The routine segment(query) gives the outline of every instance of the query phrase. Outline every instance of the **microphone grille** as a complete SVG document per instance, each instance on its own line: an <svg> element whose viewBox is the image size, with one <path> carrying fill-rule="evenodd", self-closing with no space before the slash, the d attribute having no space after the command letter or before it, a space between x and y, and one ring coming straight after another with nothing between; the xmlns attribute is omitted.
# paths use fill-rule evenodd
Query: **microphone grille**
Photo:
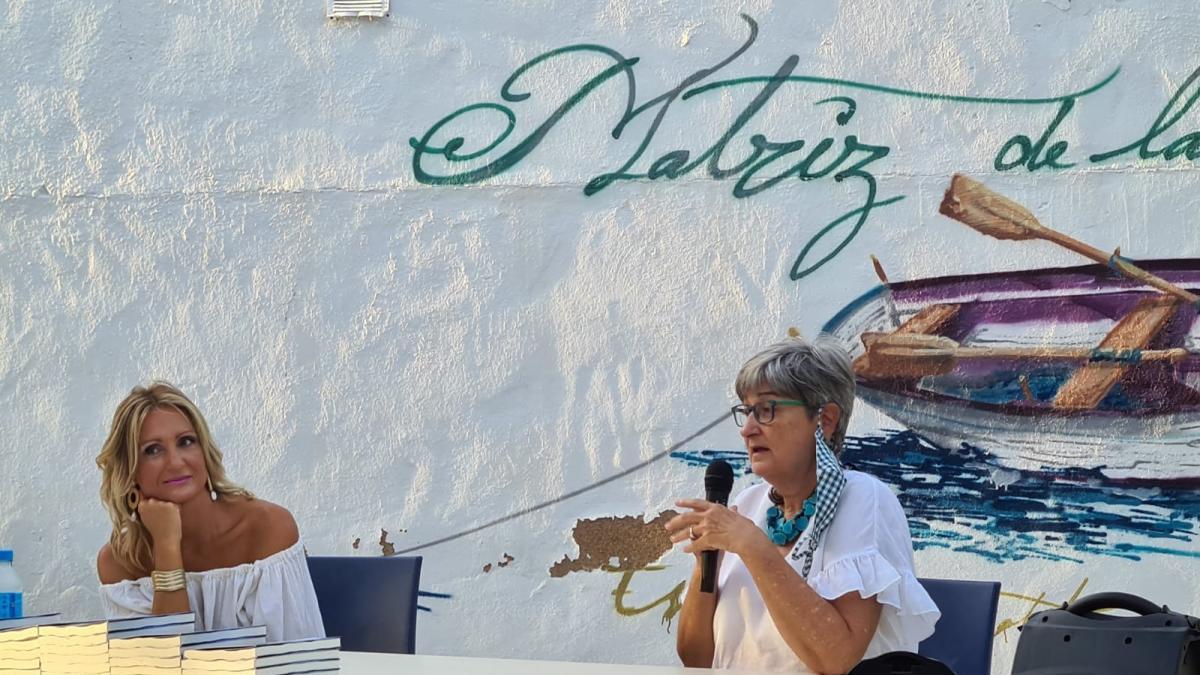
<svg viewBox="0 0 1200 675"><path fill-rule="evenodd" d="M706 490L716 490L728 493L732 488L734 480L734 473L730 464L724 460L718 459L709 464L707 468L704 481Z"/></svg>

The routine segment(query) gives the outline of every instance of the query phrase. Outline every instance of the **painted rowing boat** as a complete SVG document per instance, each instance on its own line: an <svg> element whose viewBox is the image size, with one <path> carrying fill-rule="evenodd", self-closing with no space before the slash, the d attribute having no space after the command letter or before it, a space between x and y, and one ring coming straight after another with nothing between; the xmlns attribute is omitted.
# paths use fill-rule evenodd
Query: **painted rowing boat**
<svg viewBox="0 0 1200 675"><path fill-rule="evenodd" d="M1097 469L1110 478L1155 481L1191 480L1200 477L1200 338L1195 307L1180 303L1172 308L1141 346L1147 349L1187 348L1189 354L1180 362L1137 362L1136 355L1121 365L1115 386L1099 390L1098 402L1084 409L1065 409L1059 404L1065 384L1084 364L1010 355L959 360L949 372L917 377L879 377L863 371L864 333L891 333L901 326L924 322L926 331L974 348L1096 347L1121 321L1160 295L1157 290L1120 276L1104 265L1084 266L920 279L879 286L850 303L822 328L845 344L856 358L859 398L942 448L953 450L965 443L988 452L999 465L1033 472L1069 468ZM1181 287L1200 291L1200 258L1138 262L1140 267Z"/></svg>

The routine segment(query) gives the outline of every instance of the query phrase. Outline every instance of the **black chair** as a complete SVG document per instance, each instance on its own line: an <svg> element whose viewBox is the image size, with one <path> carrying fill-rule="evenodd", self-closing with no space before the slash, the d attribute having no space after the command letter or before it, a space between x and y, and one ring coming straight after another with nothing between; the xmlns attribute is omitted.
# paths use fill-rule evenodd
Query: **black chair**
<svg viewBox="0 0 1200 675"><path fill-rule="evenodd" d="M941 616L932 635L918 645L918 653L946 664L957 675L990 675L994 631L1000 588L1000 582L980 581L967 581L923 578L919 580L940 610Z"/></svg>
<svg viewBox="0 0 1200 675"><path fill-rule="evenodd" d="M422 557L355 557L308 557L308 564L327 635L341 637L341 648L346 651L410 654L415 652L415 631L419 581Z"/></svg>

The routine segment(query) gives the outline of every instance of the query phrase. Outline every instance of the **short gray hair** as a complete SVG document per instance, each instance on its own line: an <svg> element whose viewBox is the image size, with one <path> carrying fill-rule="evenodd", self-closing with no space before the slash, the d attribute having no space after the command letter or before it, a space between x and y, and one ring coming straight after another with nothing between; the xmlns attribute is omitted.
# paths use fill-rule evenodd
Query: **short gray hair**
<svg viewBox="0 0 1200 675"><path fill-rule="evenodd" d="M831 448L840 454L855 398L855 379L849 355L833 338L823 336L811 343L799 338L790 338L771 345L745 362L738 374L735 383L735 392L743 402L750 393L764 385L780 395L805 403L810 415L827 403L837 403L841 413L837 427L832 433Z"/></svg>

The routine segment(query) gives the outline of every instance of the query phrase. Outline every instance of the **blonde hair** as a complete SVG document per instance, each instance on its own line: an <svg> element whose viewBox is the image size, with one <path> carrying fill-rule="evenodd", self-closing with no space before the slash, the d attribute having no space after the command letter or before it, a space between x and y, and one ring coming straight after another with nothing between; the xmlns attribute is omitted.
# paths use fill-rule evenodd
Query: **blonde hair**
<svg viewBox="0 0 1200 675"><path fill-rule="evenodd" d="M140 455L138 442L146 417L155 410L169 409L180 413L189 421L195 431L204 459L212 489L220 496L234 496L252 499L253 494L227 480L222 460L223 455L214 442L205 419L196 406L179 390L167 382L155 381L147 387L138 386L121 402L113 416L111 429L96 461L102 473L100 496L113 525L109 543L115 560L127 570L145 576L153 566L150 537L140 520L133 519L128 499L136 487L136 474Z"/></svg>

